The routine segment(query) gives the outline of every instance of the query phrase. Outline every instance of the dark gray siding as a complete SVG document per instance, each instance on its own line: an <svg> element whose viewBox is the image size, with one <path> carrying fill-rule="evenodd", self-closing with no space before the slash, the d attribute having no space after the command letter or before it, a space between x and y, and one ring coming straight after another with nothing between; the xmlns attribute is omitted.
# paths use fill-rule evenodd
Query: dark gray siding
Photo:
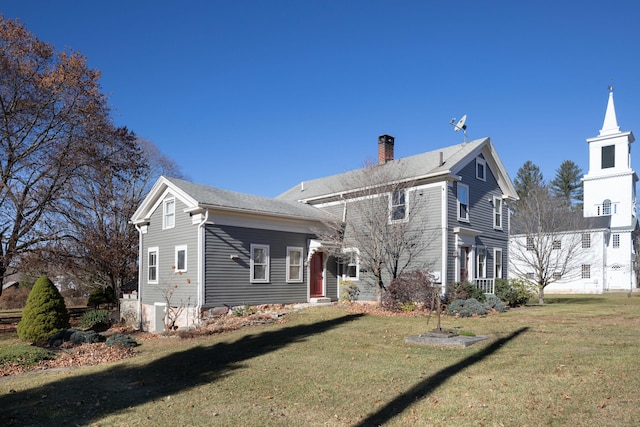
<svg viewBox="0 0 640 427"><path fill-rule="evenodd" d="M461 182L469 186L469 222L459 221L457 214L457 182L452 186L448 187L449 191L449 211L448 216L450 230L454 227L465 227L481 232L475 239L475 245L487 248L487 278L494 278L494 248L502 249L503 253L503 277L507 278L507 263L506 259L508 239L508 223L507 218L508 212L506 203L502 203L502 229L494 229L493 196L502 197L502 192L491 170L487 164L486 182L476 178L475 159L462 169L459 174L462 178ZM451 273L455 273L454 268L454 259L450 261ZM451 238L450 252L453 251L455 239ZM449 284L453 280L453 274L448 276Z"/></svg>
<svg viewBox="0 0 640 427"><path fill-rule="evenodd" d="M205 230L205 307L213 307L226 305L231 306L246 304L255 305L306 302L308 293L307 272L305 267L302 282L288 283L286 279L286 248L291 247L303 247L303 258L307 257L308 240L315 236L307 234L218 225L206 225ZM269 283L250 283L250 250L251 244L269 245L270 259ZM238 259L232 260L230 255L237 255Z"/></svg>
<svg viewBox="0 0 640 427"><path fill-rule="evenodd" d="M198 226L192 223L191 216L183 211L187 206L175 197L175 227L170 229L162 229L163 204L161 203L151 215L147 233L143 235L142 262L142 281L144 285L142 292L142 303L149 304L156 302L165 302L164 295L171 291L171 303L176 306L182 303L194 307L197 303L197 273L198 267L197 258ZM158 284L148 283L148 247L158 247L159 251L158 270ZM181 245L187 245L187 271L181 274L176 274L173 268L175 264L175 247ZM172 198L172 194L167 197Z"/></svg>

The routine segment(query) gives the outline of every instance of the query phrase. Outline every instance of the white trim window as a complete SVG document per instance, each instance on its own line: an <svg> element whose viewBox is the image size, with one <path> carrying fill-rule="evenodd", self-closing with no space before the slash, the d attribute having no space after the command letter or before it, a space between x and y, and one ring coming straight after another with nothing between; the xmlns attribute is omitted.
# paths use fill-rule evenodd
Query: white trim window
<svg viewBox="0 0 640 427"><path fill-rule="evenodd" d="M619 248L620 246L620 234L615 233L615 234L612 235L612 241L613 239L612 246L614 248Z"/></svg>
<svg viewBox="0 0 640 427"><path fill-rule="evenodd" d="M482 247L478 247L477 252L476 259L477 263L476 278L486 278L486 266L487 252L486 248Z"/></svg>
<svg viewBox="0 0 640 427"><path fill-rule="evenodd" d="M486 160L480 157L479 157L477 158L476 159L476 178L482 181L486 181Z"/></svg>
<svg viewBox="0 0 640 427"><path fill-rule="evenodd" d="M591 238L590 233L583 233L582 236L582 248L585 249L590 248L591 246Z"/></svg>
<svg viewBox="0 0 640 427"><path fill-rule="evenodd" d="M458 220L469 222L469 187L466 185L459 182L457 184L457 198L458 216Z"/></svg>
<svg viewBox="0 0 640 427"><path fill-rule="evenodd" d="M502 278L503 276L503 271L502 273L503 266L502 253L502 249L498 248L494 248L494 278Z"/></svg>
<svg viewBox="0 0 640 427"><path fill-rule="evenodd" d="M147 268L147 279L149 283L158 283L158 267L159 251L158 247L149 247L148 250L147 263L148 261Z"/></svg>
<svg viewBox="0 0 640 427"><path fill-rule="evenodd" d="M358 249L354 248L345 248L344 250L343 275L344 279L355 281L359 280L359 253Z"/></svg>
<svg viewBox="0 0 640 427"><path fill-rule="evenodd" d="M175 257L174 272L178 273L179 272L187 272L187 245L180 245L175 247Z"/></svg>
<svg viewBox="0 0 640 427"><path fill-rule="evenodd" d="M503 209L502 200L500 197L494 196L493 200L494 214L494 229L502 229L502 211Z"/></svg>
<svg viewBox="0 0 640 427"><path fill-rule="evenodd" d="M581 267L581 275L582 279L589 279L591 278L590 269L590 264L582 264Z"/></svg>
<svg viewBox="0 0 640 427"><path fill-rule="evenodd" d="M251 244L250 274L251 282L254 283L265 283L269 282L270 249L269 245L255 244Z"/></svg>
<svg viewBox="0 0 640 427"><path fill-rule="evenodd" d="M302 282L303 278L303 247L287 247L286 266L287 277L286 278L287 282Z"/></svg>
<svg viewBox="0 0 640 427"><path fill-rule="evenodd" d="M175 228L175 198L171 198L164 200L163 205L163 229Z"/></svg>
<svg viewBox="0 0 640 427"><path fill-rule="evenodd" d="M390 206L391 214L391 222L396 222L403 221L407 219L407 206L406 202L407 196L405 189L397 189L392 192L391 199L391 208Z"/></svg>

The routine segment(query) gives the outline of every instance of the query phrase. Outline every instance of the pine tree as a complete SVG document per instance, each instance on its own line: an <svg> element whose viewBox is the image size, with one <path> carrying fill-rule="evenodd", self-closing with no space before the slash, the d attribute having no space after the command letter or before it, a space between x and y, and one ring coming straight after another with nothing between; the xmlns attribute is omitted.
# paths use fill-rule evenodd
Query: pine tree
<svg viewBox="0 0 640 427"><path fill-rule="evenodd" d="M46 276L41 276L35 283L27 299L26 305L22 314L22 318L17 327L17 332L20 340L34 342L47 339L56 332L70 327L69 320L69 315L63 298L51 280Z"/></svg>
<svg viewBox="0 0 640 427"><path fill-rule="evenodd" d="M550 183L551 188L555 197L565 200L569 206L580 205L583 199L583 188L581 180L582 170L572 160L565 160L556 171L556 176Z"/></svg>
<svg viewBox="0 0 640 427"><path fill-rule="evenodd" d="M524 163L524 164L518 171L514 183L518 196L522 200L533 191L538 189L544 186L544 179L539 167L529 160Z"/></svg>

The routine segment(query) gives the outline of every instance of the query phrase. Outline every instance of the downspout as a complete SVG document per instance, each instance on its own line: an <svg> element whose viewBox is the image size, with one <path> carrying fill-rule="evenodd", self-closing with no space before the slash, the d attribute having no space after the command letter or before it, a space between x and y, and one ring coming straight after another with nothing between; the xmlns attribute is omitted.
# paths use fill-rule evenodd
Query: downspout
<svg viewBox="0 0 640 427"><path fill-rule="evenodd" d="M139 247L138 251L139 253L139 257L138 264L139 262L138 281L138 300L136 316L136 321L138 330L142 330L142 293L143 285L142 287L143 273L143 235L142 230L138 224L135 224L135 227L139 234Z"/></svg>
<svg viewBox="0 0 640 427"><path fill-rule="evenodd" d="M200 311L202 307L204 300L204 269L205 265L204 258L205 247L204 230L204 226L208 220L209 214L209 209L206 208L204 218L198 225L198 278L197 276L198 284L197 300L196 311L198 321L200 317Z"/></svg>
<svg viewBox="0 0 640 427"><path fill-rule="evenodd" d="M450 249L448 245L448 182L444 181L442 185L442 209L441 216L442 222L441 226L442 232L442 257L441 272L440 276L441 284L440 293L445 295L448 277L448 258L450 255ZM455 276L455 269L454 274Z"/></svg>

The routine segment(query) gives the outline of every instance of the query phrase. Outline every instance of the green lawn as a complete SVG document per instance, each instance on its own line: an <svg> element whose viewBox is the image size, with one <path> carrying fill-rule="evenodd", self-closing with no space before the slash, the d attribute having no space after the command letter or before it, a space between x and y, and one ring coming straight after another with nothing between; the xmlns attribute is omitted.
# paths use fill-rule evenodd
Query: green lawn
<svg viewBox="0 0 640 427"><path fill-rule="evenodd" d="M289 321L283 324L252 327L222 335L185 340L173 337L142 342L137 357L112 364L0 378L0 425L194 426L199 425L243 426L432 426L625 426L640 425L640 378L636 364L640 351L640 295L613 294L604 296L547 297L547 306L532 306L482 318L463 319L443 318L443 328L457 327L492 338L463 350L404 344L405 336L420 334L434 327L434 318L427 328L425 318L391 317L352 314L340 307L315 308L289 315ZM14 341L3 339L0 347Z"/></svg>

